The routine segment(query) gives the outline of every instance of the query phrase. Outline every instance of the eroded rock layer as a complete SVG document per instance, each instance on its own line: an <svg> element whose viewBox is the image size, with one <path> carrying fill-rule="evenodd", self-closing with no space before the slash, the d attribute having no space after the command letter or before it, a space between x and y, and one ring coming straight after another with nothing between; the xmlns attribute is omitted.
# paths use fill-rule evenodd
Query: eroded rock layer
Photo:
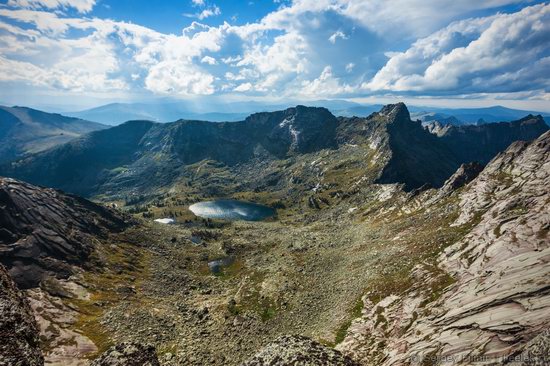
<svg viewBox="0 0 550 366"><path fill-rule="evenodd" d="M511 357L522 352L528 343L550 327L550 209L550 132L531 143L517 142L490 162L480 175L468 185L460 196L460 215L452 225L475 225L464 239L448 247L438 258L439 267L444 273L436 276L421 264L417 266L411 275L414 284L406 294L392 295L378 301L364 297L363 316L353 323L344 341L337 349L366 364L389 365L418 364L429 362L433 364L471 364L480 360L490 364L501 364L509 361ZM449 285L438 291L433 291L442 283ZM531 359L528 364L543 364Z"/></svg>
<svg viewBox="0 0 550 366"><path fill-rule="evenodd" d="M16 285L10 277L5 267L0 264L0 365L17 365L38 366L44 364L44 359L41 352L39 342L39 331L28 302L23 293L18 289Z"/></svg>
<svg viewBox="0 0 550 366"><path fill-rule="evenodd" d="M87 260L99 238L105 237L111 232L119 231L129 225L128 219L115 211L75 196L67 195L55 190L42 188L8 178L0 178L0 262L7 266L14 280L23 288L36 287L45 274L50 273L61 278L71 275L73 265L81 265Z"/></svg>

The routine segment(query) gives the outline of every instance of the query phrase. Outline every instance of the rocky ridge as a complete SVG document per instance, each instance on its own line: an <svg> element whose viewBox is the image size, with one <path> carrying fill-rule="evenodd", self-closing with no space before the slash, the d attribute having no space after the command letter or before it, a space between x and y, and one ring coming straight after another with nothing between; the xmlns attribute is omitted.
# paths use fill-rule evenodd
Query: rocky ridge
<svg viewBox="0 0 550 366"><path fill-rule="evenodd" d="M464 239L448 247L438 258L438 265L444 272L435 276L420 263L410 275L417 281L405 294L394 294L379 300L363 297L364 307L361 318L353 322L345 339L337 348L341 351L366 364L388 365L419 364L426 362L441 364L448 360L453 364L469 364L477 359L501 365L510 357L521 353L528 343L550 327L549 241L550 216L548 205L550 198L550 131L531 143L517 142L492 160L479 176L466 186L460 197L460 214L453 225L463 225L477 219L475 226ZM432 290L437 283L449 284L436 293Z"/></svg>
<svg viewBox="0 0 550 366"><path fill-rule="evenodd" d="M84 264L101 238L106 238L109 233L121 231L132 223L131 219L113 210L78 197L64 194L52 189L41 188L9 178L0 178L0 261L8 267L11 275L21 288L36 287L47 273L60 278L67 278L73 271L72 267Z"/></svg>
<svg viewBox="0 0 550 366"><path fill-rule="evenodd" d="M241 174L249 175L248 184L254 189L296 190L295 180L287 181L281 171L280 166L298 170L306 163L324 154L332 155L342 163L356 157L349 165L355 165L379 183L400 183L410 190L424 186L440 187L462 163L477 161L485 163L514 140L536 137L549 128L532 116L528 121L499 124L497 134L492 126L475 126L451 135L438 137L423 128L420 122L411 120L406 106L401 103L386 106L366 118L336 118L327 109L298 106L281 111L257 113L240 122L222 123L184 120L163 124L146 121L131 121L117 127L95 132L66 144L0 167L0 174L90 197L97 196L120 199L142 194L147 195L169 190L178 184L191 185L198 182L203 186L217 182L210 193L222 194L223 187L242 184ZM471 148L467 156L455 147L470 139L483 142L480 148ZM279 167L267 174L263 168L269 164ZM214 179L206 180L203 175L215 173ZM296 177L304 181L308 177Z"/></svg>
<svg viewBox="0 0 550 366"><path fill-rule="evenodd" d="M515 121L510 122L488 123L481 125L460 125L442 124L434 122L425 127L432 133L438 136L441 141L447 146L459 160L465 163L476 161L485 165L498 153L506 149L509 145L515 141L530 141L536 138L548 130L549 128L541 115L534 116L530 114L525 117Z"/></svg>
<svg viewBox="0 0 550 366"><path fill-rule="evenodd" d="M48 113L33 109L24 107L10 107L0 106L0 163L16 160L26 155L39 152L67 142L89 132L106 128L106 126L101 124L80 119L67 117L57 114Z"/></svg>

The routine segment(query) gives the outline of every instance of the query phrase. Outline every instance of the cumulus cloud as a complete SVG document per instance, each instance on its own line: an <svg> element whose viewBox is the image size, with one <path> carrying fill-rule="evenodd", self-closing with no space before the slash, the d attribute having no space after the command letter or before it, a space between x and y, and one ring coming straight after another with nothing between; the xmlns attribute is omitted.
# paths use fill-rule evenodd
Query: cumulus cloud
<svg viewBox="0 0 550 366"><path fill-rule="evenodd" d="M546 39L549 32L548 5L536 5L511 14L505 13L450 22L480 10L497 8L520 0L457 1L445 0L372 0L296 0L279 8L258 21L237 26L224 23L218 26L210 26L194 21L179 34L166 34L131 23L80 16L71 16L51 9L73 8L80 12L92 10L95 0L10 0L7 6L0 6L0 81L21 82L60 90L109 92L115 89L181 96L236 92L258 95L301 97L378 94L385 93L413 93L428 95L480 93L490 90L495 93L530 92L525 97L534 98L547 95L550 51ZM198 13L188 15L200 19L221 14L221 10L210 2L191 0Z"/></svg>
<svg viewBox="0 0 550 366"><path fill-rule="evenodd" d="M205 9L198 15L198 19L202 20L209 17L214 16L220 15L221 13L221 11L219 7L217 6L213 6L213 7Z"/></svg>
<svg viewBox="0 0 550 366"><path fill-rule="evenodd" d="M216 65L217 63L216 59L210 56L204 56L201 60L201 62L207 64L212 65Z"/></svg>
<svg viewBox="0 0 550 366"><path fill-rule="evenodd" d="M145 85L148 90L158 94L165 94L178 96L197 95L206 95L213 94L215 90L213 86L214 79L212 75L204 72L190 64L182 64L175 61L162 61L151 68L148 75L145 80Z"/></svg>
<svg viewBox="0 0 550 366"><path fill-rule="evenodd" d="M302 84L302 94L315 97L318 96L331 96L350 93L353 93L357 88L341 83L340 79L334 76L331 66L326 66L321 73L318 78L310 81L304 81Z"/></svg>
<svg viewBox="0 0 550 366"><path fill-rule="evenodd" d="M33 9L41 9L39 8L47 9L70 8L75 8L78 12L85 13L91 11L96 3L96 0L8 0L8 5L10 6Z"/></svg>
<svg viewBox="0 0 550 366"><path fill-rule="evenodd" d="M347 35L340 30L337 31L330 36L328 40L333 44L335 44L338 38L345 40L349 38Z"/></svg>
<svg viewBox="0 0 550 366"><path fill-rule="evenodd" d="M252 84L248 82L239 85L233 89L234 91L239 92L243 92L250 91L252 88Z"/></svg>
<svg viewBox="0 0 550 366"><path fill-rule="evenodd" d="M547 76L550 72L548 57L550 53L550 45L547 38L550 33L550 5L541 4L526 8L514 14L499 14L485 18L471 19L453 23L446 28L416 42L407 51L394 54L382 69L378 71L372 80L364 84L364 89L373 90L428 92L473 92L486 90L515 92L519 89L549 88L550 84Z"/></svg>
<svg viewBox="0 0 550 366"><path fill-rule="evenodd" d="M209 17L221 15L221 11L219 7L215 5L204 9L198 13L184 13L183 15L189 18L196 18L200 20L203 20Z"/></svg>

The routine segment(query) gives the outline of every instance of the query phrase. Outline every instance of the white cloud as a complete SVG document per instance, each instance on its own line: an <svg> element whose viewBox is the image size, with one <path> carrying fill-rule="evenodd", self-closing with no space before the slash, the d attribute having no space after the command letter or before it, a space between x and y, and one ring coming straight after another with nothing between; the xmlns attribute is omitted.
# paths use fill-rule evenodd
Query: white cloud
<svg viewBox="0 0 550 366"><path fill-rule="evenodd" d="M486 90L514 92L519 88L543 88L550 87L548 76L550 72L548 57L542 57L550 53L550 45L547 38L550 33L550 5L541 4L526 8L519 12L511 14L499 14L485 18L471 19L457 22L423 39L418 40L406 51L393 55L382 69L378 71L374 78L363 86L367 89L378 90L428 92L456 91L471 92Z"/></svg>
<svg viewBox="0 0 550 366"><path fill-rule="evenodd" d="M31 9L38 9L43 8L48 9L69 8L73 8L82 13L86 13L92 10L95 4L96 4L96 0L8 0L8 5L14 7L26 8Z"/></svg>
<svg viewBox="0 0 550 366"><path fill-rule="evenodd" d="M148 75L145 80L145 87L152 92L159 94L165 94L178 96L197 95L206 95L213 94L215 90L213 85L214 79L212 75L203 72L192 65L183 65L175 61L162 61L150 69Z"/></svg>
<svg viewBox="0 0 550 366"><path fill-rule="evenodd" d="M216 59L210 56L204 56L201 60L202 63L205 63L211 65L216 65L217 63Z"/></svg>
<svg viewBox="0 0 550 366"><path fill-rule="evenodd" d="M330 66L326 66L321 73L318 78L310 81L305 81L302 83L302 87L300 91L300 95L310 96L314 97L321 96L335 96L340 94L353 93L357 88L341 83L340 79L334 76Z"/></svg>
<svg viewBox="0 0 550 366"><path fill-rule="evenodd" d="M246 83L241 84L233 89L234 91L239 92L246 92L251 90L252 88L252 84L248 82Z"/></svg>
<svg viewBox="0 0 550 366"><path fill-rule="evenodd" d="M183 15L189 18L196 18L200 20L203 20L209 17L221 15L221 11L219 7L215 5L214 6L204 9L201 12L193 14L194 13L184 13Z"/></svg>
<svg viewBox="0 0 550 366"><path fill-rule="evenodd" d="M347 35L340 30L337 31L330 36L328 40L333 44L335 44L338 38L345 40L349 38Z"/></svg>
<svg viewBox="0 0 550 366"><path fill-rule="evenodd" d="M212 16L216 16L221 14L221 11L219 7L217 6L213 6L213 7L206 9L203 10L198 16L199 19L202 20L204 19Z"/></svg>
<svg viewBox="0 0 550 366"><path fill-rule="evenodd" d="M480 10L497 8L505 5L526 2L521 0L487 0L483 1L475 0L394 0L390 1L382 0L375 1L353 0L337 0L338 11L362 25L383 36L388 36L393 39L401 37L420 37L425 36L446 25L451 21L461 16Z"/></svg>
<svg viewBox="0 0 550 366"><path fill-rule="evenodd" d="M71 7L81 12L90 11L95 0L9 0L9 6L0 6L0 80L18 81L63 90L95 90L107 93L114 89L172 95L209 95L214 93L247 92L269 96L328 96L373 93L427 93L432 95L478 93L489 88L502 93L533 90L532 98L548 94L548 42L541 41L549 32L547 6L536 6L515 14L502 14L448 23L478 10L489 9L518 1L514 0L463 1L439 0L372 0L295 0L255 22L235 27L227 23L214 27L194 22L179 34L165 34L135 24L88 17L69 17L62 12L43 11ZM220 9L210 2L192 0L197 12L188 16L201 19L221 14ZM407 50L402 52L391 52L390 47Z"/></svg>

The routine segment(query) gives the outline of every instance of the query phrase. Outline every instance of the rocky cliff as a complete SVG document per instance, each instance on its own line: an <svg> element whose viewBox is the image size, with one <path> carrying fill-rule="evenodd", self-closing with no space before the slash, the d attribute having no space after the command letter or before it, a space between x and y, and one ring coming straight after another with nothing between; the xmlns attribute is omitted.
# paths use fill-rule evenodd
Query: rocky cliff
<svg viewBox="0 0 550 366"><path fill-rule="evenodd" d="M365 364L381 365L450 364L468 365L481 360L490 364L504 364L518 355L540 355L538 360L522 361L516 364L545 364L540 358L548 344L543 334L550 326L550 267L547 262L550 257L550 213L547 206L550 201L550 131L531 143L517 142L493 159L476 179L467 185L459 196L460 212L452 226L473 225L472 230L461 240L449 246L438 258L438 266L443 271L436 275L422 264L417 265L410 275L413 284L407 292L388 296L382 299L363 298L364 306L361 317L353 322L344 341L337 348ZM449 285L434 293L442 282Z"/></svg>
<svg viewBox="0 0 550 366"><path fill-rule="evenodd" d="M31 309L25 296L18 288L9 275L5 267L0 264L0 365L16 365L39 366L44 364L44 359L40 349L38 328Z"/></svg>
<svg viewBox="0 0 550 366"><path fill-rule="evenodd" d="M428 130L437 135L461 162L469 162L476 161L483 164L487 163L498 153L504 150L512 143L519 140L528 141L535 139L549 129L541 115L537 116L529 115L521 119L511 122L489 123L481 125L464 125L458 126L450 124L444 125L434 122L426 127Z"/></svg>
<svg viewBox="0 0 550 366"><path fill-rule="evenodd" d="M128 218L108 208L94 204L87 200L51 189L42 188L8 178L0 178L0 262L9 268L10 273L21 288L35 287L47 273L61 278L68 277L72 272L72 265L82 265L89 257L99 239L104 238L111 232L121 231L130 224Z"/></svg>

